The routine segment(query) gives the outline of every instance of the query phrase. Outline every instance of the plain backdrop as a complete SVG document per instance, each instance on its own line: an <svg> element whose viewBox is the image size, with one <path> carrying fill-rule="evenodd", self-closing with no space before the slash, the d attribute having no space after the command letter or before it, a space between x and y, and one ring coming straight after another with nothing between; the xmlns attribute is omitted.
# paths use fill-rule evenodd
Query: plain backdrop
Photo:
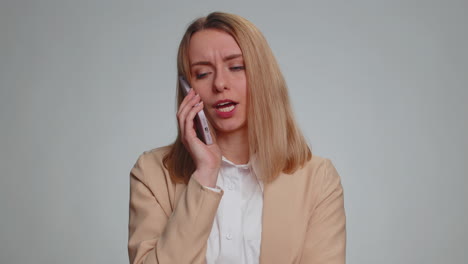
<svg viewBox="0 0 468 264"><path fill-rule="evenodd" d="M171 143L176 137L175 100L176 70L176 50L186 26L195 18L218 10L239 14L250 20L262 30L277 57L287 82L296 117L315 154L331 159L340 173L344 187L348 237L347 263L426 263L464 263L468 257L468 86L468 1L406 1L402 0L336 1L201 1L43 0L0 0L0 263L127 263L129 172L139 154L146 150Z"/></svg>

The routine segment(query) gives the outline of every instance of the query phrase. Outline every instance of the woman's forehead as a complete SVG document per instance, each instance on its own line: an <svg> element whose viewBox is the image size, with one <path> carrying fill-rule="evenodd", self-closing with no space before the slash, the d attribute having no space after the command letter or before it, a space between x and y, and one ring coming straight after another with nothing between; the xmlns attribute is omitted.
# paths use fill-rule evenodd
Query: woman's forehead
<svg viewBox="0 0 468 264"><path fill-rule="evenodd" d="M189 56L191 61L196 60L205 60L212 59L216 56L220 56L222 58L235 54L242 54L241 50L234 38L229 34L223 31L214 29L208 29L199 31L192 35L190 42L189 49Z"/></svg>

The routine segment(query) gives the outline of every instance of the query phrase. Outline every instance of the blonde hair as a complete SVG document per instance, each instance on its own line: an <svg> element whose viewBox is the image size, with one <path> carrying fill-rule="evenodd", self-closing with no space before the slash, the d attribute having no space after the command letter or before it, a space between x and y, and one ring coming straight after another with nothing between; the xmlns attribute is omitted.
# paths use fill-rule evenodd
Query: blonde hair
<svg viewBox="0 0 468 264"><path fill-rule="evenodd" d="M206 29L215 29L224 31L233 37L242 51L246 74L248 91L247 96L247 119L249 150L250 156L256 155L256 171L263 181L269 182L275 179L281 172L288 173L293 173L311 158L311 152L302 134L295 121L289 99L286 83L275 58L266 40L260 31L249 21L237 15L219 12L214 12L205 17L199 18L190 24L185 33L179 46L177 62L178 75L182 75L189 79L191 75L188 52L191 36L196 32ZM190 155L181 141L180 129L179 128L177 139L171 146L163 161L170 174L173 181L187 183L196 168ZM183 99L183 92L178 84L177 95L178 107Z"/></svg>

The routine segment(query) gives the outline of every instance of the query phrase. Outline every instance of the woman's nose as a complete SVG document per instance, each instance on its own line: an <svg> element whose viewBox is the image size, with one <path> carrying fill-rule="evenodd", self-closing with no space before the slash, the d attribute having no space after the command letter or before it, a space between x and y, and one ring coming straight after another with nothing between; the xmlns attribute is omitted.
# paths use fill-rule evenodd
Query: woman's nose
<svg viewBox="0 0 468 264"><path fill-rule="evenodd" d="M213 90L218 93L222 92L227 89L228 89L227 84L226 77L222 71L220 70L219 69L216 73L213 85Z"/></svg>

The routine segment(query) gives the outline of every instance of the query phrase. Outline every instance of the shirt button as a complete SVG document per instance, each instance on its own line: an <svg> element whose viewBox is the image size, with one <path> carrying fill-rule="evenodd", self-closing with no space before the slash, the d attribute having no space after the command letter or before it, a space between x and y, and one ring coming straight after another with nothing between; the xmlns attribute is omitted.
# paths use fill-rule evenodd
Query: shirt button
<svg viewBox="0 0 468 264"><path fill-rule="evenodd" d="M232 239L232 235L233 234L229 233L226 235L226 239L231 240Z"/></svg>
<svg viewBox="0 0 468 264"><path fill-rule="evenodd" d="M228 185L228 189L231 190L235 189L234 188L234 184L230 183Z"/></svg>

